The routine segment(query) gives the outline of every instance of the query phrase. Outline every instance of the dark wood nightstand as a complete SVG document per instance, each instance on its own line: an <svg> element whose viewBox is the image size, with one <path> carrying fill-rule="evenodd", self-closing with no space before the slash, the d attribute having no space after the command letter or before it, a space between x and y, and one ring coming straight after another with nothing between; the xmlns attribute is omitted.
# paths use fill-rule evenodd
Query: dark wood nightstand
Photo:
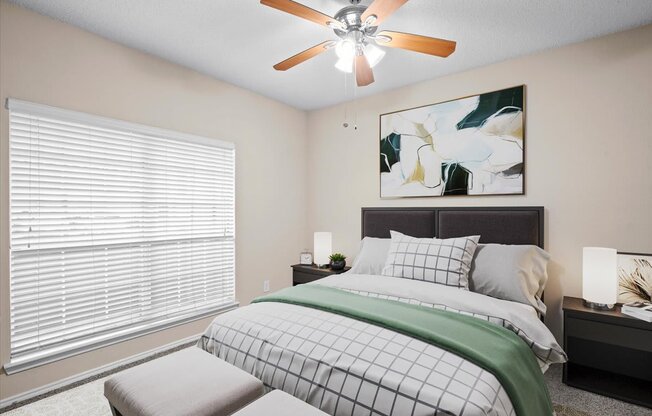
<svg viewBox="0 0 652 416"><path fill-rule="evenodd" d="M584 306L581 298L563 297L564 323L564 348L568 355L569 361L564 365L562 381L568 385L647 407L652 409L652 324L620 313L620 305L613 311L597 311Z"/></svg>
<svg viewBox="0 0 652 416"><path fill-rule="evenodd" d="M333 274L339 274L348 271L351 267L346 267L342 270L333 270L329 268L319 268L315 265L305 265L297 264L291 266L293 270L293 287L299 284L308 283L320 279Z"/></svg>

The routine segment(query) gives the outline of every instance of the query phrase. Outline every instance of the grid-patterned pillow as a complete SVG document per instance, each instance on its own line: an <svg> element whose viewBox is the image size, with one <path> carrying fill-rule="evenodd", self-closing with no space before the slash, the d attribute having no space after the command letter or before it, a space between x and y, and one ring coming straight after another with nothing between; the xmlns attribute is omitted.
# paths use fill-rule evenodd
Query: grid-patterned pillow
<svg viewBox="0 0 652 416"><path fill-rule="evenodd" d="M395 231L391 231L391 245L382 274L388 276L426 281L460 288L468 289L468 275L472 261L480 236L474 236L444 239L410 237Z"/></svg>

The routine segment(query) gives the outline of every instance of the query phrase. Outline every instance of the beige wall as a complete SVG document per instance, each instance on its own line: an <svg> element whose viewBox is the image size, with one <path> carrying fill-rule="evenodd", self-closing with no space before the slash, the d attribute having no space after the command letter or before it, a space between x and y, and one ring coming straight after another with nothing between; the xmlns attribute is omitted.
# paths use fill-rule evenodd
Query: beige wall
<svg viewBox="0 0 652 416"><path fill-rule="evenodd" d="M581 295L581 247L592 245L613 247L621 250L652 253L652 25L639 29L492 65L402 88L363 99L349 107L349 114L357 108L358 131L343 128L344 106L337 106L309 113L309 228L305 239L315 230L332 230L334 248L351 256L356 255L360 230L360 206L455 206L542 205L546 207L546 246L552 256L546 299L550 312L547 321L556 335L560 336L560 303L562 295ZM526 196L422 198L383 200L379 199L379 114L504 88L522 84L526 84Z"/></svg>
<svg viewBox="0 0 652 416"><path fill-rule="evenodd" d="M294 262L303 247L306 224L306 113L266 98L114 43L78 29L4 2L0 3L0 95L3 105L0 111L0 265L0 363L6 363L9 357L8 294L8 168L7 164L8 116L4 103L7 96L143 124L230 141L236 143L237 223L237 299L245 304L262 292L264 279L270 279L272 290L289 285L291 280L289 265ZM0 375L0 400L7 397L200 332L207 326L209 319L186 325L10 376Z"/></svg>

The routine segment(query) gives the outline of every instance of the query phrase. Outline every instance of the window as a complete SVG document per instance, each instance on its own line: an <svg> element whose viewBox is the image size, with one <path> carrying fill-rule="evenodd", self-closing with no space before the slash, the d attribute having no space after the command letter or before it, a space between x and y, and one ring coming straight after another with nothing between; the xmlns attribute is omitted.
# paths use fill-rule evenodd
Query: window
<svg viewBox="0 0 652 416"><path fill-rule="evenodd" d="M232 144L10 99L10 244L11 362L4 368L13 372L102 345L215 313L235 306L235 183L235 152Z"/></svg>

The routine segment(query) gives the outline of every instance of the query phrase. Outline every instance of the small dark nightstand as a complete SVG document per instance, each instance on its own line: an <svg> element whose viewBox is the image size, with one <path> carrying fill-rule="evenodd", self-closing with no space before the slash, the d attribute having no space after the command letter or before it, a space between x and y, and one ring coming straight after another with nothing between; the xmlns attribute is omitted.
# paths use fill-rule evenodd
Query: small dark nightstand
<svg viewBox="0 0 652 416"><path fill-rule="evenodd" d="M647 407L652 409L652 324L620 313L620 305L613 311L597 311L584 306L581 298L563 297L564 323L564 348L570 360L564 365L562 381L568 385Z"/></svg>
<svg viewBox="0 0 652 416"><path fill-rule="evenodd" d="M342 270L333 270L329 268L319 268L315 265L305 265L297 264L291 266L293 270L293 287L299 284L308 283L320 279L333 274L339 274L348 271L351 267L346 267Z"/></svg>

